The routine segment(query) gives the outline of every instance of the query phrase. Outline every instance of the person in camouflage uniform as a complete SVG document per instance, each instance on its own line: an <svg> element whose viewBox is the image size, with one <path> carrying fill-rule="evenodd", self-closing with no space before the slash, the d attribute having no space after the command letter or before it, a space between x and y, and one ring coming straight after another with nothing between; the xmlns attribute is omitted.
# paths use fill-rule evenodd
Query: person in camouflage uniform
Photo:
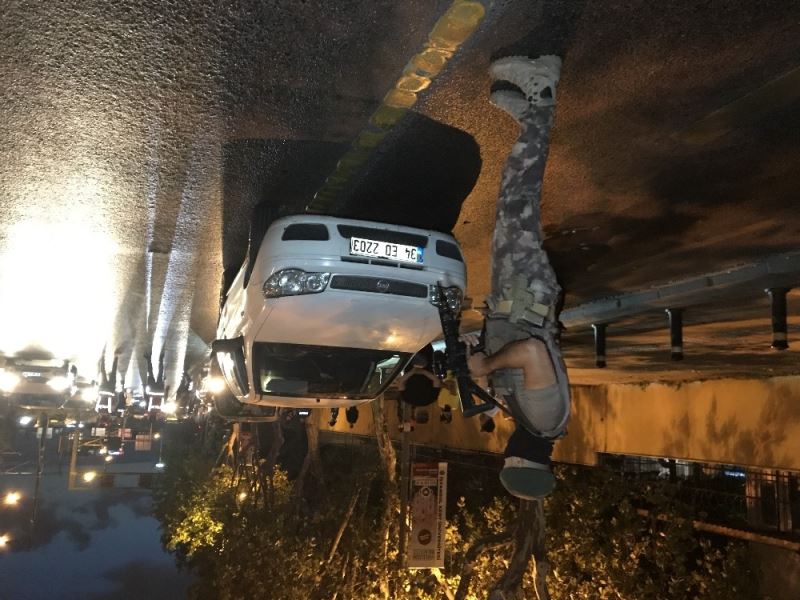
<svg viewBox="0 0 800 600"><path fill-rule="evenodd" d="M543 56L533 60L523 57L508 57L495 62L490 67L491 79L508 83L515 88L493 92L491 102L508 113L520 124L520 134L507 160L498 197L492 251L492 285L487 304L485 339L486 353L473 353L468 362L474 377L488 376L495 393L509 408L518 426L508 443L501 480L511 494L527 499L544 497L556 483L549 466L554 441L564 435L570 414L569 385L560 350L558 313L561 289L542 244L543 240L540 219L541 190L555 108L555 94L561 63L557 56Z"/></svg>

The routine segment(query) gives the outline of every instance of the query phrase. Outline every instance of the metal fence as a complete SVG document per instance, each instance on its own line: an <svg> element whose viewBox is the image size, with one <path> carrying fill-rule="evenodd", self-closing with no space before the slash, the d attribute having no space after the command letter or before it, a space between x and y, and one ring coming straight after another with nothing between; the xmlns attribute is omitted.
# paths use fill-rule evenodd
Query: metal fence
<svg viewBox="0 0 800 600"><path fill-rule="evenodd" d="M739 466L711 464L660 458L612 455L603 454L601 458L600 465L628 477L663 479L674 486L679 498L691 506L697 518L733 527L742 527L755 530L778 532L794 537L800 537L800 473L780 470L748 468Z"/></svg>

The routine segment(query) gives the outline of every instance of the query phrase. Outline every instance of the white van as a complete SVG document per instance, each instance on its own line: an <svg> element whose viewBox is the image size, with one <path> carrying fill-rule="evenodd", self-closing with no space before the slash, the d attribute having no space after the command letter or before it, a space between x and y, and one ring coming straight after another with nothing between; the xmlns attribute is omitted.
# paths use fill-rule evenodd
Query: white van
<svg viewBox="0 0 800 600"><path fill-rule="evenodd" d="M0 357L0 394L13 400L16 405L27 408L60 408L71 396L75 389L77 370L69 361L58 359L18 356Z"/></svg>
<svg viewBox="0 0 800 600"><path fill-rule="evenodd" d="M452 306L460 305L466 285L466 270L459 245L452 236L434 231L317 215L301 215L278 219L266 230L254 261L246 260L224 297L216 339L212 346L212 357L231 393L241 404L298 408L351 406L377 398L402 370L415 353L442 334L437 307L441 285L446 299Z"/></svg>

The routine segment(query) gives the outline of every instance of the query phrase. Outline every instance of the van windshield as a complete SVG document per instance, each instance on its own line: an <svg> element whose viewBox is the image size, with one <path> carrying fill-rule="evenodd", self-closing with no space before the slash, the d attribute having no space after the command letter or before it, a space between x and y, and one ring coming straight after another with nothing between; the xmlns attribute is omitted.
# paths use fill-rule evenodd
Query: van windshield
<svg viewBox="0 0 800 600"><path fill-rule="evenodd" d="M394 379L411 357L410 353L382 350L256 342L253 346L253 375L259 394L295 397L309 397L331 399L373 399Z"/></svg>

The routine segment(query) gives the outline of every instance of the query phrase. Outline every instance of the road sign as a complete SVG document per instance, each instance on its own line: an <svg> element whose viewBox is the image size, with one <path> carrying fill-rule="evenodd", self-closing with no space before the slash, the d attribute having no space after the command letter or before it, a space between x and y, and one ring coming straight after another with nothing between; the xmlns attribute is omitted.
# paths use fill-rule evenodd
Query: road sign
<svg viewBox="0 0 800 600"><path fill-rule="evenodd" d="M411 520L411 530L408 551L407 563L409 568L444 568L447 486L447 462L439 463L414 463L412 467L410 512Z"/></svg>

